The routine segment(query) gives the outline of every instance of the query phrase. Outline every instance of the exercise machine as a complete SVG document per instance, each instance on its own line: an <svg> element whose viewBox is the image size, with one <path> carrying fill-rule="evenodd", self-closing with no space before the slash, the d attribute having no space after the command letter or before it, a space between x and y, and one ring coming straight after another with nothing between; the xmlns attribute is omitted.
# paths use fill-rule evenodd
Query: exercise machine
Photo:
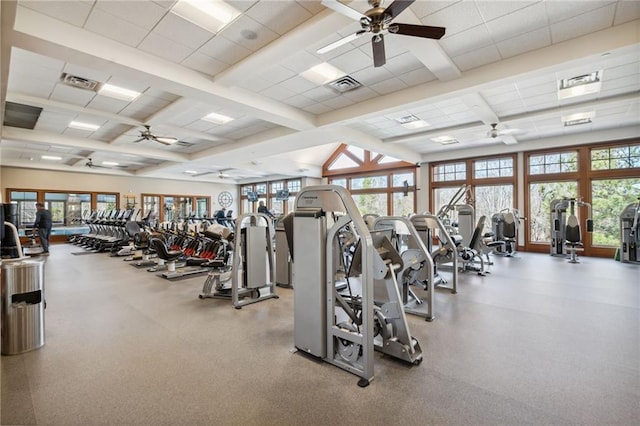
<svg viewBox="0 0 640 426"><path fill-rule="evenodd" d="M550 255L555 256L569 257L569 263L579 263L577 256L577 251L583 250L583 245L580 225L576 213L576 208L587 207L588 213L586 223L587 232L593 232L593 222L591 218L591 204L582 201L580 197L577 198L566 198L553 200L550 205L552 233L551 231Z"/></svg>
<svg viewBox="0 0 640 426"><path fill-rule="evenodd" d="M284 221L287 216L280 216L277 221L275 227L275 259L276 277L275 281L279 287L288 288L292 288L291 279L291 267L289 249L289 244L288 244Z"/></svg>
<svg viewBox="0 0 640 426"><path fill-rule="evenodd" d="M621 245L620 250L620 261L623 262L640 263L640 224L639 220L640 212L640 197L638 197L638 202L627 205L620 216Z"/></svg>
<svg viewBox="0 0 640 426"><path fill-rule="evenodd" d="M218 270L210 272L205 283L200 298L214 298L231 300L234 308L239 309L246 305L277 297L275 290L275 266L272 233L274 233L272 220L267 215L260 213L247 213L236 218L235 226L234 245L230 272L221 265L217 265ZM216 292L211 292L214 287Z"/></svg>
<svg viewBox="0 0 640 426"><path fill-rule="evenodd" d="M494 246L493 253L503 255L507 257L512 257L517 253L518 235L518 230L521 221L521 217L518 210L507 208L491 216L492 228L492 242L503 242L503 244L498 244Z"/></svg>
<svg viewBox="0 0 640 426"><path fill-rule="evenodd" d="M294 288L294 344L296 348L361 377L358 386L367 386L374 377L373 355L375 350L416 365L422 361L422 353L419 343L410 333L395 275L403 266L403 260L383 233L371 234L349 192L344 187L333 185L321 185L303 188L296 198L291 227L292 241L290 247L293 264L292 277ZM340 292L335 285L341 278L340 269L346 270L347 287ZM350 257L342 256L347 252L353 253Z"/></svg>
<svg viewBox="0 0 640 426"><path fill-rule="evenodd" d="M399 285L405 312L423 317L428 321L432 321L436 318L434 306L435 302L434 290L436 281L434 276L435 266L429 251L422 240L413 224L408 218L396 216L377 217L372 224L372 231L388 231L388 238L394 247L400 254L403 265L396 273L396 280ZM425 300L413 291L412 287L418 287L426 293ZM401 240L407 241L407 247L402 247Z"/></svg>

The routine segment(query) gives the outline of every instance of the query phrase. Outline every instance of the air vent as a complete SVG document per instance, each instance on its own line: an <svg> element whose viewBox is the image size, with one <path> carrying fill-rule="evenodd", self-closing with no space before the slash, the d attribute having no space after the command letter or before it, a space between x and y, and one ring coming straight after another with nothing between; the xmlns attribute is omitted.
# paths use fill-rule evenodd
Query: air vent
<svg viewBox="0 0 640 426"><path fill-rule="evenodd" d="M76 76L66 73L62 73L60 79L63 84L85 90L88 90L96 92L99 89L100 83L96 81Z"/></svg>
<svg viewBox="0 0 640 426"><path fill-rule="evenodd" d="M352 77L348 75L325 84L338 92L343 93L361 87L361 83L360 83Z"/></svg>
<svg viewBox="0 0 640 426"><path fill-rule="evenodd" d="M5 111L3 125L8 126L32 130L36 125L43 108L6 101L5 104Z"/></svg>

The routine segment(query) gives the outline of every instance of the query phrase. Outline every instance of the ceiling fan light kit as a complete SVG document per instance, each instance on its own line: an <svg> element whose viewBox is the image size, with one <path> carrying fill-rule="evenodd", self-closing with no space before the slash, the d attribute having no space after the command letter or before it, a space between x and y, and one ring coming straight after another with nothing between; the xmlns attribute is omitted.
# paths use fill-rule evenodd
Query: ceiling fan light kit
<svg viewBox="0 0 640 426"><path fill-rule="evenodd" d="M372 33L371 41L374 61L374 67L380 67L386 64L386 57L384 43L384 34L397 34L424 38L439 39L444 36L446 29L442 27L437 27L409 24L391 23L398 15L412 4L416 0L395 0L386 8L381 6L383 0L369 0L370 9L363 14L336 0L322 0L322 5L359 22L361 26L361 30L317 50L317 53L322 54L330 51L354 40L367 32Z"/></svg>

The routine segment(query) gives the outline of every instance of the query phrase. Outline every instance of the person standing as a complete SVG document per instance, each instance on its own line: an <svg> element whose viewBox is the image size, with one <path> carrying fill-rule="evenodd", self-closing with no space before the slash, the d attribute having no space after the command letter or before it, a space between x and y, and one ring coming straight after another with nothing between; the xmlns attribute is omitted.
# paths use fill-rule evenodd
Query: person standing
<svg viewBox="0 0 640 426"><path fill-rule="evenodd" d="M38 229L38 235L41 241L43 251L42 255L49 256L49 238L51 233L52 225L52 217L50 211L45 209L43 203L38 202L36 205L37 211L35 221L33 227Z"/></svg>
<svg viewBox="0 0 640 426"><path fill-rule="evenodd" d="M215 215L215 218L218 223L222 225L227 226L226 213L226 208L224 207L221 208L223 209L218 210Z"/></svg>
<svg viewBox="0 0 640 426"><path fill-rule="evenodd" d="M269 218L274 219L274 215L268 210L263 201L261 201L259 202L258 213L261 213L267 215Z"/></svg>

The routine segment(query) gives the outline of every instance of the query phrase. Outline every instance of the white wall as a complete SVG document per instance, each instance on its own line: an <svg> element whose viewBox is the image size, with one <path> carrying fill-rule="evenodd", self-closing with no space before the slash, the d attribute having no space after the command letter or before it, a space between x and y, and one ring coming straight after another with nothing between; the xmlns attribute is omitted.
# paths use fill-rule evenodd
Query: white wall
<svg viewBox="0 0 640 426"><path fill-rule="evenodd" d="M211 211L219 210L218 195L223 191L229 191L234 197L233 205L229 208L238 213L238 200L239 186L235 184L222 184L139 177L118 176L97 174L50 171L9 167L2 167L0 174L0 183L2 190L0 196L0 200L4 200L7 188L18 189L53 190L102 192L120 192L120 206L124 206L124 195L134 195L137 203L136 208L140 207L142 193L177 195L198 195L211 197Z"/></svg>

